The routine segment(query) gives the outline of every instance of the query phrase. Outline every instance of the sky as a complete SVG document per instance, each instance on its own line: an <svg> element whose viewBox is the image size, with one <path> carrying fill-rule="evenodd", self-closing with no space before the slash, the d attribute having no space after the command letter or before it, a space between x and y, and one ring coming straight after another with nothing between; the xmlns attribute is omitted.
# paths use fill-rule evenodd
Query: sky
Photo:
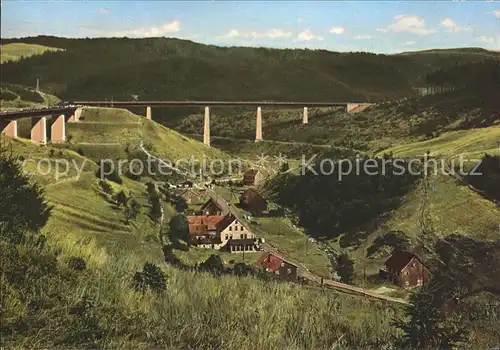
<svg viewBox="0 0 500 350"><path fill-rule="evenodd" d="M367 51L379 53L390 53L438 48L473 47L500 50L500 1L494 1L373 1L160 1L33 1L3 0L1 6L1 38L9 38L42 35L52 35L68 37L173 37L222 46L259 46L263 47L324 49L332 51Z"/></svg>

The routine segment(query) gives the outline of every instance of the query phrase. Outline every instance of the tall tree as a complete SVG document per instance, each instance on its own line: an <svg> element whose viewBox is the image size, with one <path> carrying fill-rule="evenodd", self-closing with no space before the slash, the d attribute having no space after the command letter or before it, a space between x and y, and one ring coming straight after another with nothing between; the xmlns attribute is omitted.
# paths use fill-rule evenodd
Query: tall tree
<svg viewBox="0 0 500 350"><path fill-rule="evenodd" d="M125 208L124 214L125 216L127 226L131 220L133 220L132 221L136 219L139 213L140 209L140 205L135 199L131 198L128 204Z"/></svg>
<svg viewBox="0 0 500 350"><path fill-rule="evenodd" d="M349 256L347 253L342 253L337 259L337 273L340 277L342 282L345 283L351 283L354 277L354 262Z"/></svg>
<svg viewBox="0 0 500 350"><path fill-rule="evenodd" d="M39 231L46 223L49 217L52 206L49 205L44 198L43 190L36 184L31 182L28 176L24 175L20 165L15 158L9 154L0 145L0 233L2 238L14 243L21 243L25 235L25 231Z"/></svg>
<svg viewBox="0 0 500 350"><path fill-rule="evenodd" d="M467 339L467 331L464 326L459 313L454 312L457 300L466 293L460 280L455 277L449 266L443 266L441 271L436 272L429 284L424 285L420 291L411 297L411 304L406 307L406 319L398 318L392 323L403 331L403 336L397 341L397 346L402 348L423 349L453 348L462 345Z"/></svg>

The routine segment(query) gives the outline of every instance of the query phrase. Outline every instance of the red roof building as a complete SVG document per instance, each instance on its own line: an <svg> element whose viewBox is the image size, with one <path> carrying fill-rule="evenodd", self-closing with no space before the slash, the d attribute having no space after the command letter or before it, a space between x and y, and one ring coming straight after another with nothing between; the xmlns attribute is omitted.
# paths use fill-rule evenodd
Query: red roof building
<svg viewBox="0 0 500 350"><path fill-rule="evenodd" d="M405 251L395 251L385 263L386 269L385 274L397 285L403 288L408 288L420 286L427 282L429 278L429 270L415 254Z"/></svg>
<svg viewBox="0 0 500 350"><path fill-rule="evenodd" d="M298 266L285 260L284 258L277 254L272 252L266 252L255 262L255 266L265 271L274 273L278 275L287 279L293 280L297 280L298 276Z"/></svg>

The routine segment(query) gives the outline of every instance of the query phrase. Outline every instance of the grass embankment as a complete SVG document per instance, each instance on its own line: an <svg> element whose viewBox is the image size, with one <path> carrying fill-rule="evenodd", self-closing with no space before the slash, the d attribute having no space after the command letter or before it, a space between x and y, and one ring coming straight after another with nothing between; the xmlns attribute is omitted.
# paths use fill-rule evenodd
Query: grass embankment
<svg viewBox="0 0 500 350"><path fill-rule="evenodd" d="M395 156L408 158L417 157L423 157L428 151L433 156L450 160L459 158L462 155L466 159L472 160L479 159L486 153L491 155L500 154L500 125L486 128L454 131L447 132L435 138L429 140L395 146L380 152L379 156L384 153L391 153Z"/></svg>
<svg viewBox="0 0 500 350"><path fill-rule="evenodd" d="M30 57L36 55L41 55L47 52L59 51L62 49L42 45L21 43L8 43L10 44L1 45L0 49L2 53L0 63L4 63L10 61L17 61L21 59Z"/></svg>
<svg viewBox="0 0 500 350"><path fill-rule="evenodd" d="M42 184L49 202L54 205L52 216L43 231L47 235L49 247L60 249L57 260L43 278L29 281L32 292L26 292L24 300L16 293L17 286L9 285L3 301L4 310L3 319L12 324L28 324L29 328L16 328L17 332L5 338L6 346L30 347L35 345L44 347L67 346L146 347L150 346L173 347L217 347L247 349L258 347L298 347L303 348L330 347L338 343L347 346L367 347L388 344L397 332L389 323L399 309L379 302L310 287L227 276L217 278L207 274L178 270L162 264L163 256L157 234L157 227L147 216L148 208L144 184L123 178L122 188L141 203L141 212L137 220L129 225L124 225L122 209L113 206L100 194L94 173L96 166L89 160L79 181L69 176L55 180L54 172L34 173L33 178ZM147 261L159 264L167 276L167 290L160 295L135 292L131 286L131 276ZM36 145L28 141L12 140L13 155L21 155L26 159L51 158L52 147ZM78 273L68 268L67 259L71 256L82 256L87 262L87 269ZM56 156L73 160L80 166L87 159L71 151L54 149ZM84 306L82 313L75 314L75 308ZM112 184L117 191L120 186Z"/></svg>
<svg viewBox="0 0 500 350"><path fill-rule="evenodd" d="M85 108L79 123L68 124L68 136L70 140L69 146L74 149L80 148L87 155L93 159L101 159L112 154L116 156L124 156L126 146L137 147L142 141L151 154L173 161L181 159L189 160L191 156L200 162L205 158L227 160L228 156L219 150L207 147L200 143L184 136L175 131L123 109L107 108ZM118 150L120 154L115 154Z"/></svg>
<svg viewBox="0 0 500 350"><path fill-rule="evenodd" d="M161 247L159 246L158 225L151 220L148 215L149 206L145 184L122 177L123 185L113 184L115 194L123 189L127 195L131 196L141 204L142 210L137 220L129 225L125 224L123 208L118 208L102 194L96 174L98 167L93 161L69 150L38 146L28 141L19 139L10 141L15 154L24 157L26 163L25 170L32 173L33 179L42 185L45 190L48 200L54 207L51 218L45 227L44 232L55 239L58 245L62 245L75 252L86 246L80 254L88 258L93 257L106 256L106 249L112 249L117 252L133 248L143 252L145 256L156 256L155 261L161 261ZM68 172L63 160L70 164ZM89 245L94 248L88 250Z"/></svg>
<svg viewBox="0 0 500 350"><path fill-rule="evenodd" d="M265 238L266 242L276 248L287 257L301 263L305 266L313 273L326 278L331 278L332 274L332 265L327 255L316 243L312 242L306 234L301 230L293 227L290 221L285 218L263 217L255 218L256 224L251 225L252 228L259 237Z"/></svg>

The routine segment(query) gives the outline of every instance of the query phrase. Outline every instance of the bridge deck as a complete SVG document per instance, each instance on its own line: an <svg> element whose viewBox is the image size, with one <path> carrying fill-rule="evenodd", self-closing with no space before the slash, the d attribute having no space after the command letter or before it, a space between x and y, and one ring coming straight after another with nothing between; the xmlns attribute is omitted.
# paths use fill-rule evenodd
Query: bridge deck
<svg viewBox="0 0 500 350"><path fill-rule="evenodd" d="M271 107L276 108L299 107L343 107L352 102L319 102L263 101L76 101L71 103L71 107L67 106L13 111L5 112L0 112L0 120L9 120L56 114L57 113L72 113L78 108L84 106L121 107L134 107L147 106L156 107L160 106L169 107L191 107L218 106L235 107L239 106L244 107Z"/></svg>
<svg viewBox="0 0 500 350"><path fill-rule="evenodd" d="M113 106L122 107L126 106L130 107L135 106L151 106L186 107L209 106L252 106L256 107L261 106L284 107L328 107L330 106L335 107L346 106L349 102L306 102L276 101L75 101L73 104L89 106Z"/></svg>

